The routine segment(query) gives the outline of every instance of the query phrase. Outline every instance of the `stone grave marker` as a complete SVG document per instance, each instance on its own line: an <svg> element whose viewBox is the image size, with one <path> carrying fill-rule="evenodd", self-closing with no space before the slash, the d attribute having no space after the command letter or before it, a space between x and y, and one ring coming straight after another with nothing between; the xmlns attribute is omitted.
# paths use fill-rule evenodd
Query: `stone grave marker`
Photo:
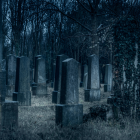
<svg viewBox="0 0 140 140"><path fill-rule="evenodd" d="M67 126L71 126L72 127L81 124L83 121L83 106L82 104L78 104L79 102L79 98L78 81L78 69L79 65L77 61L72 58L68 58L62 62L62 69L61 84L61 88L60 93L61 91L60 98L60 104L57 104L56 107L56 123L57 125L61 125L61 127Z"/></svg>
<svg viewBox="0 0 140 140"><path fill-rule="evenodd" d="M42 96L47 95L47 91L46 76L46 72L45 59L40 55L39 55L35 57L35 75L34 79L36 79L33 81L36 81L32 83L32 95Z"/></svg>
<svg viewBox="0 0 140 140"><path fill-rule="evenodd" d="M9 129L11 127L17 128L18 126L18 103L17 101L13 102L15 101L10 101L6 100L5 102L6 88L6 71L1 69L0 67L0 123L1 129L6 128L4 129Z"/></svg>
<svg viewBox="0 0 140 140"><path fill-rule="evenodd" d="M104 92L111 92L112 86L112 65L110 64L106 64L105 69L105 79Z"/></svg>
<svg viewBox="0 0 140 140"><path fill-rule="evenodd" d="M52 103L60 103L60 95L61 81L62 66L62 61L63 61L68 58L68 56L63 54L62 55L58 55L56 59L56 66L55 75L54 90L52 94Z"/></svg>
<svg viewBox="0 0 140 140"><path fill-rule="evenodd" d="M86 65L82 65L81 70L81 78L80 87L84 87L84 76L86 72L87 74L88 70L88 66L85 64Z"/></svg>
<svg viewBox="0 0 140 140"><path fill-rule="evenodd" d="M87 89L85 91L85 101L88 102L99 101L100 99L100 87L99 72L99 59L97 55L93 54L94 55L89 56L88 61L88 80Z"/></svg>
<svg viewBox="0 0 140 140"><path fill-rule="evenodd" d="M84 76L84 89L87 89L88 75L88 73L85 73Z"/></svg>
<svg viewBox="0 0 140 140"><path fill-rule="evenodd" d="M31 106L31 99L30 84L30 61L28 57L22 56L23 57L18 57L16 63L17 63L16 72L16 76L15 91L13 94L13 101L18 101L20 106ZM18 100L15 100L16 99Z"/></svg>
<svg viewBox="0 0 140 140"><path fill-rule="evenodd" d="M8 96L12 97L13 93L15 89L15 85L16 71L16 56L15 56L11 54L9 55L7 55L6 62L6 90L7 88L6 96Z"/></svg>

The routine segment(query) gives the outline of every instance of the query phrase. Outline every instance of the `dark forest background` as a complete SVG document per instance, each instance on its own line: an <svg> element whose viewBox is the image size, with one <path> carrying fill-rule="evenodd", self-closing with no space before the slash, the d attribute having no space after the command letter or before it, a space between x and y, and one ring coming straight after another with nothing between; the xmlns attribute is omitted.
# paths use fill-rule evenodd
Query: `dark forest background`
<svg viewBox="0 0 140 140"><path fill-rule="evenodd" d="M82 64L87 63L87 57L94 53L99 55L100 60L105 61L109 61L103 63L112 63L112 47L114 42L112 36L111 30L112 24L117 21L119 17L123 17L130 15L134 16L137 20L139 19L140 9L140 2L137 0L1 0L0 6L2 13L0 18L2 18L2 22L0 22L0 51L4 53L0 55L0 60L5 59L8 54L14 54L17 56L28 56L31 61L31 68L35 67L34 66L34 57L41 54L46 58L47 62L47 79L51 81L51 69L55 61L56 56L63 53L77 60Z"/></svg>

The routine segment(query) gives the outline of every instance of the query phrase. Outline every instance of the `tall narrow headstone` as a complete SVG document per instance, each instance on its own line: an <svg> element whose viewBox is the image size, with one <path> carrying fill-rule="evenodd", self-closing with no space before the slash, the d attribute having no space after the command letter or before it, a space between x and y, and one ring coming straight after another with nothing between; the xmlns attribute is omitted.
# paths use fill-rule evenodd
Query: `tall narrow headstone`
<svg viewBox="0 0 140 140"><path fill-rule="evenodd" d="M30 61L28 57L22 56L23 57L18 57L17 60L16 76L15 91L13 94L13 100L17 98L17 102L18 101L20 106L31 106L31 99L30 84ZM18 93L15 93L16 92ZM15 97L16 96L18 97Z"/></svg>
<svg viewBox="0 0 140 140"><path fill-rule="evenodd" d="M85 73L84 76L84 89L87 89L88 75L88 73Z"/></svg>
<svg viewBox="0 0 140 140"><path fill-rule="evenodd" d="M15 129L16 128L18 127L18 101L10 101L6 100L3 105L2 107L3 113L3 117L2 126L5 128L10 128L10 127Z"/></svg>
<svg viewBox="0 0 140 140"><path fill-rule="evenodd" d="M41 55L37 55L35 58L35 63L33 64L35 64L34 68L35 66L34 73L34 82L37 83L38 73L38 68L37 59L43 57Z"/></svg>
<svg viewBox="0 0 140 140"><path fill-rule="evenodd" d="M1 63L1 68L4 70L6 70L6 60L4 58Z"/></svg>
<svg viewBox="0 0 140 140"><path fill-rule="evenodd" d="M80 87L83 87L84 85L84 74L87 73L88 69L87 65L85 64L86 65L82 65L81 70L81 78Z"/></svg>
<svg viewBox="0 0 140 140"><path fill-rule="evenodd" d="M110 92L112 87L112 65L111 64L107 64L105 67L105 79L104 92Z"/></svg>
<svg viewBox="0 0 140 140"><path fill-rule="evenodd" d="M30 87L34 81L34 69L30 69Z"/></svg>
<svg viewBox="0 0 140 140"><path fill-rule="evenodd" d="M55 76L54 90L52 94L52 103L60 103L60 95L61 81L62 66L62 61L63 61L69 57L63 54L62 55L58 55L56 59L56 63Z"/></svg>
<svg viewBox="0 0 140 140"><path fill-rule="evenodd" d="M81 63L79 63L78 72L78 86L80 86L81 76L81 66L82 68Z"/></svg>
<svg viewBox="0 0 140 140"><path fill-rule="evenodd" d="M57 125L66 126L72 126L72 127L82 123L83 121L83 105L81 104L77 104L79 103L79 99L78 82L78 69L79 65L77 61L72 58L71 58L64 60L62 63L62 68L61 85L60 104L57 104L56 107L56 123Z"/></svg>
<svg viewBox="0 0 140 140"><path fill-rule="evenodd" d="M11 54L7 56L6 61L6 87L7 89L6 96L11 96L12 98L12 95L15 89L15 85L16 71L16 56L15 56Z"/></svg>
<svg viewBox="0 0 140 140"><path fill-rule="evenodd" d="M43 58L38 58L37 61L37 82L36 80L37 84L37 88L36 95L41 96L43 96L47 94L47 89L46 78L46 74L45 59Z"/></svg>
<svg viewBox="0 0 140 140"><path fill-rule="evenodd" d="M87 89L85 91L85 101L89 102L98 101L100 100L100 87L99 72L99 59L97 55L94 54L92 55L88 58L88 80Z"/></svg>
<svg viewBox="0 0 140 140"><path fill-rule="evenodd" d="M11 101L5 101L6 89L6 71L4 70L0 70L0 127L3 128L9 129L10 127L14 127L14 128L18 126L18 102L16 101L17 102Z"/></svg>
<svg viewBox="0 0 140 140"><path fill-rule="evenodd" d="M52 77L51 86L53 89L54 85L55 75L56 64L54 62L52 72Z"/></svg>

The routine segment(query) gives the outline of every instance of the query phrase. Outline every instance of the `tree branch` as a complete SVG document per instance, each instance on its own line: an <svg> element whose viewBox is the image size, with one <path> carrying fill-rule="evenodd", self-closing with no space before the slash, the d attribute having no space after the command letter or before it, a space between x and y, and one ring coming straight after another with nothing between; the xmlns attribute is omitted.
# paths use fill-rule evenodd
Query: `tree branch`
<svg viewBox="0 0 140 140"><path fill-rule="evenodd" d="M76 1L88 12L91 13L91 11L84 6L79 0Z"/></svg>
<svg viewBox="0 0 140 140"><path fill-rule="evenodd" d="M81 23L75 19L61 11L60 9L45 9L48 10L53 10L59 12L70 19L74 21L84 28L85 29L89 31L90 32L92 32L92 30L91 30Z"/></svg>

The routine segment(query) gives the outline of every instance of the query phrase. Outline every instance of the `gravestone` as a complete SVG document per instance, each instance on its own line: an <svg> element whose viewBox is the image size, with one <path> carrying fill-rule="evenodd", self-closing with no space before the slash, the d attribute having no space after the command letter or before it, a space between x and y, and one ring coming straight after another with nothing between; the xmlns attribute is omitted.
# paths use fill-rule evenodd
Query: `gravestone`
<svg viewBox="0 0 140 140"><path fill-rule="evenodd" d="M35 57L35 63L34 78L34 82L32 84L32 95L43 96L47 94L47 89L46 76L46 72L45 59L40 55L39 55Z"/></svg>
<svg viewBox="0 0 140 140"><path fill-rule="evenodd" d="M55 74L56 64L53 64L52 75L51 87L53 88L54 86Z"/></svg>
<svg viewBox="0 0 140 140"><path fill-rule="evenodd" d="M60 95L61 81L62 66L62 61L63 61L68 58L68 56L63 54L62 55L58 55L56 59L56 66L55 75L54 90L52 94L52 103L60 103Z"/></svg>
<svg viewBox="0 0 140 140"><path fill-rule="evenodd" d="M61 125L61 127L67 126L71 126L72 127L81 124L83 121L83 105L81 104L77 104L79 103L79 99L78 82L78 69L79 65L77 61L72 58L71 58L64 60L62 63L62 69L61 84L61 88L60 93L61 91L60 98L60 104L57 104L56 107L56 123L57 125Z"/></svg>
<svg viewBox="0 0 140 140"><path fill-rule="evenodd" d="M88 73L85 73L84 76L84 89L87 89L88 75Z"/></svg>
<svg viewBox="0 0 140 140"><path fill-rule="evenodd" d="M4 70L0 70L0 123L1 129L4 128L9 129L11 127L18 127L18 102L10 101L6 100L5 102L6 88L6 71Z"/></svg>
<svg viewBox="0 0 140 140"><path fill-rule="evenodd" d="M34 69L30 69L30 87L34 81Z"/></svg>
<svg viewBox="0 0 140 140"><path fill-rule="evenodd" d="M78 86L80 86L81 76L81 63L79 63L78 72Z"/></svg>
<svg viewBox="0 0 140 140"><path fill-rule="evenodd" d="M6 90L7 88L6 96L8 96L12 97L12 95L15 89L15 84L16 70L16 56L15 56L11 54L9 55L7 55L6 62Z"/></svg>
<svg viewBox="0 0 140 140"><path fill-rule="evenodd" d="M6 60L4 58L1 63L1 66L2 70L6 70Z"/></svg>
<svg viewBox="0 0 140 140"><path fill-rule="evenodd" d="M6 91L6 71L5 70L1 70L0 68L0 101L1 103L5 101Z"/></svg>
<svg viewBox="0 0 140 140"><path fill-rule="evenodd" d="M16 101L10 101L6 100L3 104L2 108L3 112L3 117L2 126L5 128L10 128L10 127L14 128L14 129L18 127L18 102Z"/></svg>
<svg viewBox="0 0 140 140"><path fill-rule="evenodd" d="M46 74L45 59L43 58L38 58L37 61L37 78L36 76L37 88L36 95L39 96L43 96L47 94L47 89L46 78Z"/></svg>
<svg viewBox="0 0 140 140"><path fill-rule="evenodd" d="M104 92L111 92L112 86L112 65L110 64L106 64L105 69L105 79Z"/></svg>
<svg viewBox="0 0 140 140"><path fill-rule="evenodd" d="M99 59L97 55L93 54L94 55L89 56L88 61L88 80L87 89L85 91L85 101L89 102L98 101L100 100L100 87L99 72Z"/></svg>
<svg viewBox="0 0 140 140"><path fill-rule="evenodd" d="M30 61L28 57L22 56L23 57L18 57L16 63L17 63L16 72L16 76L15 91L13 94L13 98L13 101L17 101L19 102L19 106L31 106L31 99L30 84ZM16 99L18 100L14 100L14 99Z"/></svg>
<svg viewBox="0 0 140 140"><path fill-rule="evenodd" d="M88 72L88 67L85 63L85 65L82 65L81 70L81 78L80 87L83 87L84 85L84 81L83 83L84 79L84 74Z"/></svg>
<svg viewBox="0 0 140 140"><path fill-rule="evenodd" d="M38 73L38 68L37 59L43 57L41 55L37 55L35 58L35 62L34 65L35 63L34 76L34 82L37 83Z"/></svg>

